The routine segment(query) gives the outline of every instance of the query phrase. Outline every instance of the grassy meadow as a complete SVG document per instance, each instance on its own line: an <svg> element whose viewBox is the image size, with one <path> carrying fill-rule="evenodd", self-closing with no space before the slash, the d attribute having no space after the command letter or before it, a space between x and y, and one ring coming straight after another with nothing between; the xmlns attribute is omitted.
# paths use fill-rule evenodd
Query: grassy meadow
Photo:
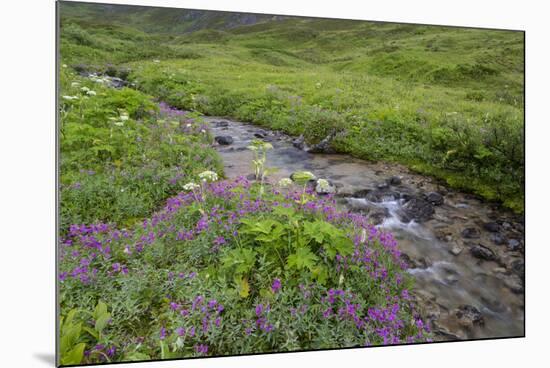
<svg viewBox="0 0 550 368"><path fill-rule="evenodd" d="M60 3L60 205L61 229L59 269L61 315L60 362L64 365L406 343L431 341L434 337L409 293L414 282L405 271L394 236L371 225L363 215L339 212L332 197L319 197L303 182L288 179L272 186L242 178L225 178L222 163L202 115L226 116L299 136L313 145L333 133L335 150L368 160L396 162L521 213L524 197L523 33L354 21L262 16L240 17L225 13ZM130 82L128 86L114 89L110 84L114 76ZM252 149L262 152L270 147L260 144ZM265 168L256 162L257 175Z"/></svg>

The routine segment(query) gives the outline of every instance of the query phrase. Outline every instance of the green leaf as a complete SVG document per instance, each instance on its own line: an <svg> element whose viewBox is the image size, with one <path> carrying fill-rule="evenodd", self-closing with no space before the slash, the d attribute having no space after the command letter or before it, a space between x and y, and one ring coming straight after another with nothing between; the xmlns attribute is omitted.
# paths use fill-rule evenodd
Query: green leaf
<svg viewBox="0 0 550 368"><path fill-rule="evenodd" d="M124 360L131 361L137 361L150 360L150 358L147 354L135 351L127 354L124 356Z"/></svg>
<svg viewBox="0 0 550 368"><path fill-rule="evenodd" d="M109 313L105 313L98 318L95 323L95 330L99 332L100 332L105 328L109 321L111 317L111 314Z"/></svg>
<svg viewBox="0 0 550 368"><path fill-rule="evenodd" d="M311 270L313 275L321 285L325 285L328 278L328 271L327 267L320 265Z"/></svg>
<svg viewBox="0 0 550 368"><path fill-rule="evenodd" d="M99 301L94 310L94 315L93 313L94 319L97 319L102 315L108 312L108 310L107 306L104 302L100 301Z"/></svg>
<svg viewBox="0 0 550 368"><path fill-rule="evenodd" d="M93 337L96 339L99 339L99 333L95 330L89 327L85 326L84 325L83 330L87 332Z"/></svg>
<svg viewBox="0 0 550 368"><path fill-rule="evenodd" d="M86 344L84 343L79 343L72 349L68 352L62 355L61 360L61 364L64 365L69 365L80 364L82 360L83 356L83 354Z"/></svg>
<svg viewBox="0 0 550 368"><path fill-rule="evenodd" d="M235 278L235 282L237 285L237 290L241 298L246 298L249 296L250 290L250 286L247 279L245 278L237 278L239 277Z"/></svg>
<svg viewBox="0 0 550 368"><path fill-rule="evenodd" d="M249 272L253 267L255 263L257 253L253 250L248 248L241 249L233 249L227 252L225 256L222 260L222 268L226 269L230 269L234 267L234 272L237 274L244 274Z"/></svg>
<svg viewBox="0 0 550 368"><path fill-rule="evenodd" d="M311 271L314 267L318 257L311 252L309 248L305 247L301 247L297 249L296 253L289 255L287 259L287 266L299 270L306 268Z"/></svg>
<svg viewBox="0 0 550 368"><path fill-rule="evenodd" d="M317 243L321 244L324 240L324 232L322 232L318 221L315 222L305 222L303 225L304 231L304 235L309 237L310 239L314 239Z"/></svg>

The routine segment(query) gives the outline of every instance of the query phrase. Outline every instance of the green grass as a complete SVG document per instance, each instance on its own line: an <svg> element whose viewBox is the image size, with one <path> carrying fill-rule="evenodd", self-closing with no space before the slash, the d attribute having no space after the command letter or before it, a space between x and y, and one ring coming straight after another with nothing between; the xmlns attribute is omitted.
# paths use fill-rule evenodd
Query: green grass
<svg viewBox="0 0 550 368"><path fill-rule="evenodd" d="M152 97L129 88L115 89L82 77L64 68L60 73L61 91L60 118L61 226L63 232L72 224L104 222L128 225L140 220L159 207L165 199L181 190L181 185L205 169L213 169L221 173L222 167L217 155L210 145L211 137L201 133L197 130L183 134L181 127L194 115L171 116L157 106Z"/></svg>
<svg viewBox="0 0 550 368"><path fill-rule="evenodd" d="M160 22L153 28L154 18L148 9L125 16L121 13L106 19L73 6L65 18L62 8L61 52L63 61L73 66L83 64L103 70L111 63L131 68L129 78L135 82L140 90L178 107L212 115L225 115L293 134L303 134L309 143L315 143L335 129L344 133L335 143L336 149L360 158L403 163L416 170L444 180L451 186L476 193L490 200L498 201L518 212L523 212L524 180L523 34L519 32L450 28L336 20L292 18L237 27L225 27L217 15L195 32L182 33L189 29L174 29L173 24ZM163 19L158 10L156 19ZM122 23L141 28L130 28Z"/></svg>

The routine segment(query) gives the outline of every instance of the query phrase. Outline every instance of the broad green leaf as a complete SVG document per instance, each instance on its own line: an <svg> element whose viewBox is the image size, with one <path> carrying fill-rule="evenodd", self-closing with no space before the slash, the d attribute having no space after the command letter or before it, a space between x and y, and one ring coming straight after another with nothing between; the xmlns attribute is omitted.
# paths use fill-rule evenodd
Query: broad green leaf
<svg viewBox="0 0 550 368"><path fill-rule="evenodd" d="M236 279L238 292L239 292L239 296L242 298L246 298L249 296L250 288L248 281L246 278L241 278L243 279Z"/></svg>
<svg viewBox="0 0 550 368"><path fill-rule="evenodd" d="M85 343L79 343L72 349L68 352L62 355L61 360L62 365L71 365L80 364L82 360L85 347Z"/></svg>
<svg viewBox="0 0 550 368"><path fill-rule="evenodd" d="M107 306L104 302L100 301L99 301L94 310L94 315L93 313L94 319L98 319L101 315L106 314L108 310Z"/></svg>
<svg viewBox="0 0 550 368"><path fill-rule="evenodd" d="M296 270L301 270L305 268L309 269L310 271L314 268L315 264L318 259L318 257L311 252L309 248L305 247L301 247L297 249L296 253L289 255L287 259L287 263L288 267L298 269Z"/></svg>
<svg viewBox="0 0 550 368"><path fill-rule="evenodd" d="M135 351L137 352L132 352L127 354L124 356L124 360L131 361L137 361L150 360L150 358L147 354L139 352Z"/></svg>
<svg viewBox="0 0 550 368"><path fill-rule="evenodd" d="M105 313L102 315L96 320L95 325L95 330L99 332L100 332L105 328L109 321L111 317L111 314L109 313Z"/></svg>

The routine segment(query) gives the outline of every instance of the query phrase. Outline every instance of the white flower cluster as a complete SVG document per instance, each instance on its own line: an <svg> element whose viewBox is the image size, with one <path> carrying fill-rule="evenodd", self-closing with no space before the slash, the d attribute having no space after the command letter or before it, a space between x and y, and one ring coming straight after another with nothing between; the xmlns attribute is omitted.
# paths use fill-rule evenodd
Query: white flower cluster
<svg viewBox="0 0 550 368"><path fill-rule="evenodd" d="M200 177L202 181L207 181L212 182L218 180L218 176L215 172L211 171L205 171L199 174L199 179Z"/></svg>
<svg viewBox="0 0 550 368"><path fill-rule="evenodd" d="M124 126L124 122L130 119L127 112L123 111L121 111L119 117L110 117L109 120L113 122L113 124L120 127Z"/></svg>
<svg viewBox="0 0 550 368"><path fill-rule="evenodd" d="M106 83L110 80L109 79L108 77L100 77L94 74L91 74L89 77L91 80L97 83L102 83L100 84Z"/></svg>
<svg viewBox="0 0 550 368"><path fill-rule="evenodd" d="M192 182L186 183L188 184L183 185L183 189L187 191L193 191L195 189L199 188L200 186Z"/></svg>
<svg viewBox="0 0 550 368"><path fill-rule="evenodd" d="M81 91L85 92L87 95L91 96L95 96L96 94L96 92L92 90L91 90L87 87L83 86L85 87L81 87Z"/></svg>
<svg viewBox="0 0 550 368"><path fill-rule="evenodd" d="M283 188L289 187L292 183L292 180L289 178L283 178L279 180L278 185Z"/></svg>
<svg viewBox="0 0 550 368"><path fill-rule="evenodd" d="M62 98L69 101L74 100L78 100L79 97L77 96L73 96L65 95L63 96L62 97Z"/></svg>

